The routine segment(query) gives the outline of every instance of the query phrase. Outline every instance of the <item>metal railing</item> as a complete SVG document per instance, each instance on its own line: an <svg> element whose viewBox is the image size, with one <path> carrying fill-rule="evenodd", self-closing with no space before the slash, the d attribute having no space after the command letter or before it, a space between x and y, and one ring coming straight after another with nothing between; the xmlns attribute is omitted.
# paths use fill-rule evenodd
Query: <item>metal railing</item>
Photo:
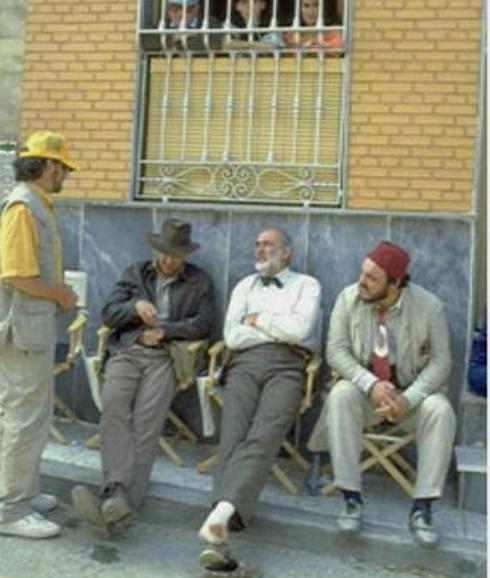
<svg viewBox="0 0 490 578"><path fill-rule="evenodd" d="M296 0L289 26L283 23L287 14L279 12L279 1L273 0L267 23L257 27L250 18L233 38L232 0L223 0L224 18L220 21L211 12L211 6L207 0L194 23L187 19L189 7L185 3L181 10L179 26L170 27L168 16L169 0L165 0L160 11L154 9L149 19L147 2L141 2L139 32L141 39L151 36L152 42L142 41L141 63L136 155L135 194L136 198L170 200L339 205L342 192L345 122L346 44L345 27L318 25L324 21L323 8L319 10L315 27L302 26L300 19L301 0ZM197 33L201 39L199 45L192 39ZM276 38L283 38L284 46L280 47ZM151 23L158 23L155 28L146 28ZM236 0L248 3L250 9L252 0ZM274 44L264 38L275 38Z"/></svg>

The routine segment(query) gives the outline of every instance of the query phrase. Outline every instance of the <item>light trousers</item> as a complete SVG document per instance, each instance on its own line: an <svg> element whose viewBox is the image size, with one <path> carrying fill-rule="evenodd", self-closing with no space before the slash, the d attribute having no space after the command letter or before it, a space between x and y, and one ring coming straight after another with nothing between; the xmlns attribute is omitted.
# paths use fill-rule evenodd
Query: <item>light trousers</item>
<svg viewBox="0 0 490 578"><path fill-rule="evenodd" d="M12 522L21 518L31 512L30 499L39 492L39 473L41 456L48 438L52 415L54 396L54 344L49 345L44 352L29 352L15 349L8 343L0 350L0 523Z"/></svg>
<svg viewBox="0 0 490 578"><path fill-rule="evenodd" d="M361 483L360 460L363 430L367 426L381 422L367 396L358 387L346 380L339 380L333 387L327 399L327 428L328 444L334 472L334 484L339 488L355 491L361 491ZM450 463L456 427L456 420L454 412L447 398L441 393L435 393L430 395L410 412L399 424L401 429L414 434L417 451L417 478L413 493L413 498L436 498L441 496L447 471Z"/></svg>

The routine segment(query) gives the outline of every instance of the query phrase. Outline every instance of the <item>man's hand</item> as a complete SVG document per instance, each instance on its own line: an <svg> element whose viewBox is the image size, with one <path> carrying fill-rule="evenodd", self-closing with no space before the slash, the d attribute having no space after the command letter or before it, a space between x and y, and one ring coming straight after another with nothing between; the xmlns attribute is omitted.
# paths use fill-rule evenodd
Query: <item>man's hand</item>
<svg viewBox="0 0 490 578"><path fill-rule="evenodd" d="M57 303L60 310L64 313L69 312L76 304L78 300L78 295L74 292L72 288L68 286L62 286L59 290L57 298Z"/></svg>
<svg viewBox="0 0 490 578"><path fill-rule="evenodd" d="M138 300L135 305L135 311L145 324L152 327L156 325L157 317L157 311L155 307L151 302L144 300Z"/></svg>
<svg viewBox="0 0 490 578"><path fill-rule="evenodd" d="M164 336L164 329L152 328L150 329L146 329L142 332L138 338L138 342L143 345L149 347L153 347L158 345Z"/></svg>
<svg viewBox="0 0 490 578"><path fill-rule="evenodd" d="M397 423L401 421L407 414L410 410L410 405L407 399L401 394L397 394L393 399L393 408L386 412L382 414L389 422L393 423ZM378 410L375 412L380 413Z"/></svg>
<svg viewBox="0 0 490 578"><path fill-rule="evenodd" d="M258 319L258 314L248 314L244 316L243 316L241 320L241 323L245 325L254 327L256 325L257 317Z"/></svg>
<svg viewBox="0 0 490 578"><path fill-rule="evenodd" d="M399 422L410 410L410 406L408 400L402 395L397 393L395 387L391 382L385 381L378 381L371 388L369 395L376 407L375 413L383 417L388 421L395 423Z"/></svg>
<svg viewBox="0 0 490 578"><path fill-rule="evenodd" d="M371 388L369 392L369 396L371 400L372 400L376 407L379 407L387 405L391 405L395 392L395 386L391 382L387 381L377 381Z"/></svg>

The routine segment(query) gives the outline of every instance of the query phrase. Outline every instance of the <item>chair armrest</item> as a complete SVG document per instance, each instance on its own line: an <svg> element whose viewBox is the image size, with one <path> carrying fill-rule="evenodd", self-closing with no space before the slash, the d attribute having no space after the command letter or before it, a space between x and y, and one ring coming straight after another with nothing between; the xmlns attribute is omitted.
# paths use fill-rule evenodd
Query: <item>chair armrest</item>
<svg viewBox="0 0 490 578"><path fill-rule="evenodd" d="M107 338L110 331L110 328L104 325L102 325L97 331L96 336L97 334L97 340L96 357L102 362L106 346Z"/></svg>
<svg viewBox="0 0 490 578"><path fill-rule="evenodd" d="M82 348L83 335L88 319L88 315L85 310L81 309L75 318L70 324L67 329L69 340L69 349L66 358L66 364L71 365Z"/></svg>
<svg viewBox="0 0 490 578"><path fill-rule="evenodd" d="M200 351L204 351L207 347L208 345L208 341L206 340L197 340L189 342L187 349L189 353L196 353Z"/></svg>
<svg viewBox="0 0 490 578"><path fill-rule="evenodd" d="M300 407L300 413L303 413L312 406L312 398L314 382L319 370L322 363L322 358L318 355L314 355L308 363L305 369L306 381L305 379L304 393L302 401Z"/></svg>
<svg viewBox="0 0 490 578"><path fill-rule="evenodd" d="M209 348L208 353L209 360L208 367L208 377L214 381L214 377L216 370L219 357L222 353L224 351L225 345L224 341L219 341L214 344Z"/></svg>

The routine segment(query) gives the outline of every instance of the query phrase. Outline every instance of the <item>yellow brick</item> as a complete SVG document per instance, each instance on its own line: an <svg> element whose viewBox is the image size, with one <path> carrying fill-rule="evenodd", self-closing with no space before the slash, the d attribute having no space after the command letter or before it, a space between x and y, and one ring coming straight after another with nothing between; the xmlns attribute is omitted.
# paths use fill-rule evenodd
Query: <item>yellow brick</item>
<svg viewBox="0 0 490 578"><path fill-rule="evenodd" d="M412 85L409 83L395 82L390 83L373 83L371 90L377 93L382 93L380 94L389 93L406 93L412 89Z"/></svg>
<svg viewBox="0 0 490 578"><path fill-rule="evenodd" d="M382 52L391 51L394 45L391 42L375 41L356 39L354 39L353 44L355 51L378 51Z"/></svg>
<svg viewBox="0 0 490 578"><path fill-rule="evenodd" d="M429 210L430 206L428 202L421 200L400 199L391 201L387 205L389 209L395 210L412 211L425 211Z"/></svg>
<svg viewBox="0 0 490 578"><path fill-rule="evenodd" d="M436 10L429 9L425 9L411 10L405 9L397 12L396 17L400 19L415 20L426 20L435 18L437 14Z"/></svg>
<svg viewBox="0 0 490 578"><path fill-rule="evenodd" d="M462 212L470 210L470 205L468 202L464 203L463 202L459 203L453 202L444 202L440 201L434 206L434 210L445 212L445 211L450 212Z"/></svg>
<svg viewBox="0 0 490 578"><path fill-rule="evenodd" d="M451 147L440 147L432 146L424 149L424 155L427 157L450 158L455 156L455 150Z"/></svg>
<svg viewBox="0 0 490 578"><path fill-rule="evenodd" d="M390 188L391 189L403 189L409 187L409 181L407 180L395 178L369 178L367 183L371 186L376 187L380 189Z"/></svg>
<svg viewBox="0 0 490 578"><path fill-rule="evenodd" d="M433 107L427 104L419 104L415 105L407 104L401 104L399 105L393 105L392 109L394 113L409 114L417 115L417 116L431 113Z"/></svg>
<svg viewBox="0 0 490 578"><path fill-rule="evenodd" d="M390 112L390 107L385 104L381 103L376 104L374 103L357 103L355 109L356 113L365 114L379 114L386 113Z"/></svg>
<svg viewBox="0 0 490 578"><path fill-rule="evenodd" d="M369 153L374 156L400 157L401 158L408 156L411 152L409 148L405 147L395 147L391 146L385 147L372 146L366 153L367 155L369 151Z"/></svg>
<svg viewBox="0 0 490 578"><path fill-rule="evenodd" d="M438 126L423 126L422 129L423 134L434 136L436 136L444 134L446 129L444 127Z"/></svg>
<svg viewBox="0 0 490 578"><path fill-rule="evenodd" d="M453 105L448 104L444 105L433 106L433 109L436 114L459 116L466 115L470 116L474 116L476 112L475 107L467 105Z"/></svg>
<svg viewBox="0 0 490 578"><path fill-rule="evenodd" d="M423 189L431 187L432 189L443 190L449 190L451 185L450 181L444 180L440 180L436 178L430 179L413 179L411 182L412 186L418 188Z"/></svg>
<svg viewBox="0 0 490 578"><path fill-rule="evenodd" d="M433 201L442 199L442 195L441 191L434 190L425 188L423 192L423 196L425 200L429 201Z"/></svg>
<svg viewBox="0 0 490 578"><path fill-rule="evenodd" d="M427 103L428 104L443 104L445 101L445 95L443 94L429 94L425 93L427 94L423 94L423 102Z"/></svg>
<svg viewBox="0 0 490 578"><path fill-rule="evenodd" d="M423 136L414 136L403 135L399 136L392 136L389 141L394 145L417 146L429 146L431 143L431 138Z"/></svg>
<svg viewBox="0 0 490 578"><path fill-rule="evenodd" d="M384 9L376 9L372 8L374 9L367 10L363 13L358 13L357 17L361 21L364 17L374 22L385 20L394 20L395 15L393 11Z"/></svg>
<svg viewBox="0 0 490 578"><path fill-rule="evenodd" d="M378 210L382 210L386 209L386 202L376 199L370 199L354 198L352 192L347 198L347 207L351 209Z"/></svg>
<svg viewBox="0 0 490 578"><path fill-rule="evenodd" d="M443 11L444 18L450 20L458 21L463 20L467 21L480 18L480 11L478 8L466 7L459 9L448 9Z"/></svg>
<svg viewBox="0 0 490 578"><path fill-rule="evenodd" d="M384 135L397 135L401 133L401 127L397 125L386 125L376 126L376 124L373 128L373 131ZM416 128L419 130L421 129Z"/></svg>

